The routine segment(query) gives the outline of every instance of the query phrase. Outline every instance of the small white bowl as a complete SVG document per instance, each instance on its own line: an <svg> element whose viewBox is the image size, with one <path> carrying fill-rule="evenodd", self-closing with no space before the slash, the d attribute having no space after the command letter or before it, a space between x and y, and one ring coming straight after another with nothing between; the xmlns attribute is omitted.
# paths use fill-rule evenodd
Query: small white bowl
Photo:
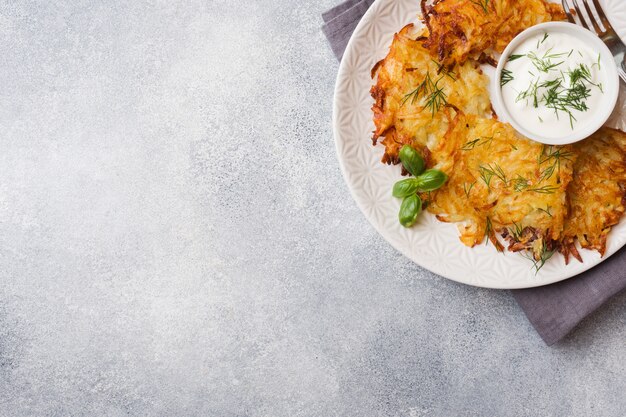
<svg viewBox="0 0 626 417"><path fill-rule="evenodd" d="M607 47L598 36L588 30L574 24L563 22L549 22L533 26L525 30L515 37L504 50L501 56L493 78L494 108L500 120L508 122L520 133L526 137L545 144L554 145L560 145L577 142L588 137L598 130L608 119L616 104L619 90L619 77L613 55ZM586 124L579 124L574 126L574 130L566 133L560 138L546 137L531 131L524 126L510 114L504 101L500 84L500 78L502 70L506 64L511 53L524 41L540 32L560 32L579 39L583 43L594 50L600 53L600 61L606 75L606 84L603 89L605 93L601 102L602 107L596 110L593 118ZM528 120L527 124L536 122Z"/></svg>

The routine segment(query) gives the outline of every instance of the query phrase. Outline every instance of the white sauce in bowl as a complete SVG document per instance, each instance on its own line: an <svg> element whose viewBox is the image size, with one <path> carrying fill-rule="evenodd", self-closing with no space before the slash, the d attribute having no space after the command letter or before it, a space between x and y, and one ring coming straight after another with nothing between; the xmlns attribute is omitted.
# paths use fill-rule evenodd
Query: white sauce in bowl
<svg viewBox="0 0 626 417"><path fill-rule="evenodd" d="M500 81L503 103L512 118L531 132L546 138L557 139L583 127L596 118L596 113L603 110L602 100L606 100L607 74L603 66L605 62L598 51L593 50L578 38L567 33L555 31L539 32L520 43L508 56L500 77Z"/></svg>

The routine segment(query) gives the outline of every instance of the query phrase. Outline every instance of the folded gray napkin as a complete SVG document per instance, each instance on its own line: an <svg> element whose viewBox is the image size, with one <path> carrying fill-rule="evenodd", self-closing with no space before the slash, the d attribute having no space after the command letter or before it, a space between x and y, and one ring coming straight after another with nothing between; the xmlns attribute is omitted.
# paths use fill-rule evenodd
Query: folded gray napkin
<svg viewBox="0 0 626 417"><path fill-rule="evenodd" d="M563 338L584 318L593 312L610 298L626 288L626 257L623 249L596 267L574 278L550 285L528 289L511 291L529 320L546 344L551 345ZM341 59L350 37L362 17L374 0L348 0L323 14L324 23L322 28L337 59Z"/></svg>

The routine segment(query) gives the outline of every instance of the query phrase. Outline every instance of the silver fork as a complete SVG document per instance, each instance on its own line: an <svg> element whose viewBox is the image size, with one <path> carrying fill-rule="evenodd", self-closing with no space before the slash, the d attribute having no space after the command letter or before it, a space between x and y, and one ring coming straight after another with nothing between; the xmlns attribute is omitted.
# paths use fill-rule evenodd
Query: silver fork
<svg viewBox="0 0 626 417"><path fill-rule="evenodd" d="M589 30L593 30L610 49L614 57L621 79L626 83L626 47L614 30L602 9L598 0L593 0L593 6L602 24L602 28L599 24L587 0L562 0L562 4L569 21L572 23L580 25ZM582 13L579 3L583 5L587 15ZM572 9L570 3L575 11L575 16L572 12Z"/></svg>

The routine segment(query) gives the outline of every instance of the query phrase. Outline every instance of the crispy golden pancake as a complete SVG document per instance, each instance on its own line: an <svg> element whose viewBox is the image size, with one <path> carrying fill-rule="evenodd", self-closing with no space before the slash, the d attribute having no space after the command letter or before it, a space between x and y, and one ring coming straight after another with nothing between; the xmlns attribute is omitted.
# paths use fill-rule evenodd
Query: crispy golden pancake
<svg viewBox="0 0 626 417"><path fill-rule="evenodd" d="M484 54L502 50L517 33L537 23L564 18L562 7L540 0L442 0L431 6L421 5L428 28L418 31L410 24L395 35L388 55L372 69L372 77L378 76L371 92L375 100L373 107L375 129L373 137L374 145L381 137L386 150L382 162L398 164L398 151L406 143L423 152L428 166L443 170L450 178L441 189L421 195L427 209L444 222L457 222L461 241L468 246L473 246L487 238L501 251L504 247L496 237L497 232L504 238L510 251L528 251L538 269L558 248L569 259L569 254L581 260L575 244L605 254L607 234L624 213L626 204L626 133L606 128L578 144L563 146L547 146L522 137L509 125L490 116L491 108L487 86L489 82L474 59Z"/></svg>
<svg viewBox="0 0 626 417"><path fill-rule="evenodd" d="M544 22L555 20L564 20L566 16L561 5L551 4L544 0L442 0L431 6L426 5L426 1L422 0L422 12L424 21L429 31L428 39L423 44L437 60L445 65L463 63L470 58L477 59L483 53L488 55L494 52L502 52L506 46L515 36L528 27Z"/></svg>
<svg viewBox="0 0 626 417"><path fill-rule="evenodd" d="M574 144L574 152L579 156L574 166L574 177L568 188L567 195L570 208L570 214L566 221L562 239L561 250L569 261L570 254L583 262L575 246L575 241L579 242L582 248L595 249L603 256L606 248L606 238L612 226L618 223L625 209L626 183L626 134L620 131L608 128L603 128L589 138Z"/></svg>
<svg viewBox="0 0 626 417"><path fill-rule="evenodd" d="M437 147L431 150L431 159L437 168L449 174L448 184L432 194L428 209L443 221L461 222L459 228L461 241L468 246L474 246L488 236L497 247L495 232L504 232L510 243L509 249L514 251L540 249L544 244L559 239L567 212L565 191L572 177L573 155L571 146L559 147L546 146L519 136L509 124L472 115L468 116L458 115L454 120L452 127Z"/></svg>
<svg viewBox="0 0 626 417"><path fill-rule="evenodd" d="M370 89L375 101L373 108L375 129L373 138L374 142L382 136L385 148L384 163L398 163L398 152L403 144L410 144L419 149L423 149L426 145L433 146L446 132L455 107L467 114L488 114L490 110L490 102L487 87L489 81L475 63L466 63L461 66L456 66L449 70L442 68L422 45L423 39L420 32L416 32L413 25L408 25L395 35L388 56L376 65L372 71L372 75L378 75L376 84Z"/></svg>

